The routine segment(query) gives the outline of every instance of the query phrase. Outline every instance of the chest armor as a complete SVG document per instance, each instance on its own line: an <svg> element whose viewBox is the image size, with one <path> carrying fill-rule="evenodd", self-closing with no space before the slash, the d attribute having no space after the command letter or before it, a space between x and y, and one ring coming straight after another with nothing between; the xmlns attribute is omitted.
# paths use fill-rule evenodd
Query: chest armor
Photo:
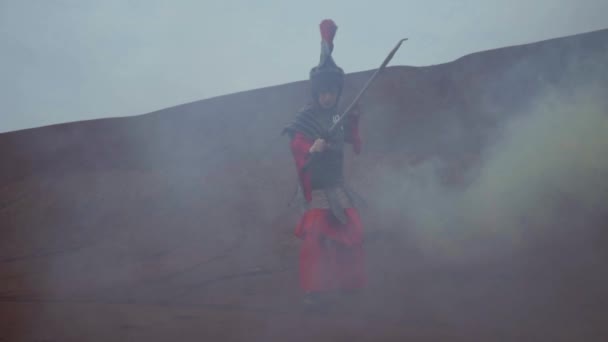
<svg viewBox="0 0 608 342"><path fill-rule="evenodd" d="M334 131L328 141L329 145L324 151L315 155L315 161L309 167L312 189L323 189L332 187L342 184L343 178L344 139L345 137L343 125L339 125ZM301 132L312 141L322 137L327 137L327 133L330 127L338 120L339 116L335 111L323 111L309 105L299 112L293 122L284 129L284 133L288 133L292 136L297 132Z"/></svg>
<svg viewBox="0 0 608 342"><path fill-rule="evenodd" d="M339 126L328 140L328 147L322 152L315 156L315 161L310 165L311 186L313 190L318 189L324 189L334 187L343 183L343 170L344 148L344 131L342 126ZM331 115L324 113L319 113L314 118L322 129L323 133L327 131L338 117L337 115Z"/></svg>
<svg viewBox="0 0 608 342"><path fill-rule="evenodd" d="M323 152L315 154L315 161L308 166L311 179L311 187L313 191L313 203L315 190L321 190L315 194L322 193L322 202L327 204L335 218L342 223L346 223L347 221L343 208L352 206L357 207L363 204L363 200L345 185L343 175L344 143L345 136L344 127L341 125L335 129L328 141L329 144ZM283 133L287 133L291 136L297 132L304 134L312 141L322 137L327 137L327 131L339 117L336 113L318 111L311 107L307 107L298 113L295 120L284 129Z"/></svg>

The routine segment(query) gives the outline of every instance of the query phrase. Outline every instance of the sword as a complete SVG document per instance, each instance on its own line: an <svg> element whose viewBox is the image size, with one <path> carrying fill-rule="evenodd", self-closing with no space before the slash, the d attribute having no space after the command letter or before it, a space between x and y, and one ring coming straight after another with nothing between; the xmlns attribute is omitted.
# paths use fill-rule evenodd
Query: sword
<svg viewBox="0 0 608 342"><path fill-rule="evenodd" d="M370 86L374 80L386 67L397 51L400 47L402 43L409 38L404 38L399 41L396 45L390 52L380 66L368 80L352 102L334 123L330 127L327 134L329 138L332 134L345 117L350 114L362 96Z"/></svg>
<svg viewBox="0 0 608 342"><path fill-rule="evenodd" d="M360 99L366 91L370 86L376 77L384 70L399 48L404 41L408 40L408 38L404 38L399 41L384 60L380 66L374 73L367 81L363 87L359 92L355 98L346 109L333 124L329 128L326 135L319 138L324 138L326 141L330 137L340 124L352 111ZM304 164L303 170L307 169L313 161L315 157L315 154L313 154L305 165Z"/></svg>

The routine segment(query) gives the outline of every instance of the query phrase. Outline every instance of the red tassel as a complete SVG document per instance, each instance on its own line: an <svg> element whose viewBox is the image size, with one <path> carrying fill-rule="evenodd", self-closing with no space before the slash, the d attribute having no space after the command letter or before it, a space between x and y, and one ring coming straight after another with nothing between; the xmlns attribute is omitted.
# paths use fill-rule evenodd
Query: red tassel
<svg viewBox="0 0 608 342"><path fill-rule="evenodd" d="M335 36L337 29L337 27L333 20L329 19L324 19L320 24L321 38L325 41L331 46L333 46L333 40Z"/></svg>

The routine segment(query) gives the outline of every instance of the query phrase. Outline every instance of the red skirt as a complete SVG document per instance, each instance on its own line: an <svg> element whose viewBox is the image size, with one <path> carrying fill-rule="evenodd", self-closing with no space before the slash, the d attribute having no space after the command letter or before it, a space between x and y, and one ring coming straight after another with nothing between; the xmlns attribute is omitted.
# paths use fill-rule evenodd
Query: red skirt
<svg viewBox="0 0 608 342"><path fill-rule="evenodd" d="M365 255L363 247L363 230L358 212L353 208L344 209L348 219L346 224L341 224L334 218L329 209L314 208L307 211L303 216L295 231L295 235L304 241L301 246L299 264L300 286L304 292L312 292L329 291L343 289L356 289L364 287L368 281L365 272Z"/></svg>

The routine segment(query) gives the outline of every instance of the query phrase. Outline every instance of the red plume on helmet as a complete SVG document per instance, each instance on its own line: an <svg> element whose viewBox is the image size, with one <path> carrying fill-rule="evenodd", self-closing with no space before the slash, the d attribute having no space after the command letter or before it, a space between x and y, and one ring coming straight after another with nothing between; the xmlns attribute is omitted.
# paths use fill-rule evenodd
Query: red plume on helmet
<svg viewBox="0 0 608 342"><path fill-rule="evenodd" d="M324 19L320 24L320 29L322 40L323 41L327 43L330 47L330 48L333 52L333 40L335 36L337 29L337 27L334 21L330 19Z"/></svg>
<svg viewBox="0 0 608 342"><path fill-rule="evenodd" d="M321 50L320 61L318 65L311 69L310 74L311 88L313 97L316 99L320 90L334 87L338 89L338 96L341 93L344 81L344 71L337 65L333 59L332 54L334 46L333 41L337 30L337 26L333 20L329 19L325 19L319 24L322 41L321 42Z"/></svg>

